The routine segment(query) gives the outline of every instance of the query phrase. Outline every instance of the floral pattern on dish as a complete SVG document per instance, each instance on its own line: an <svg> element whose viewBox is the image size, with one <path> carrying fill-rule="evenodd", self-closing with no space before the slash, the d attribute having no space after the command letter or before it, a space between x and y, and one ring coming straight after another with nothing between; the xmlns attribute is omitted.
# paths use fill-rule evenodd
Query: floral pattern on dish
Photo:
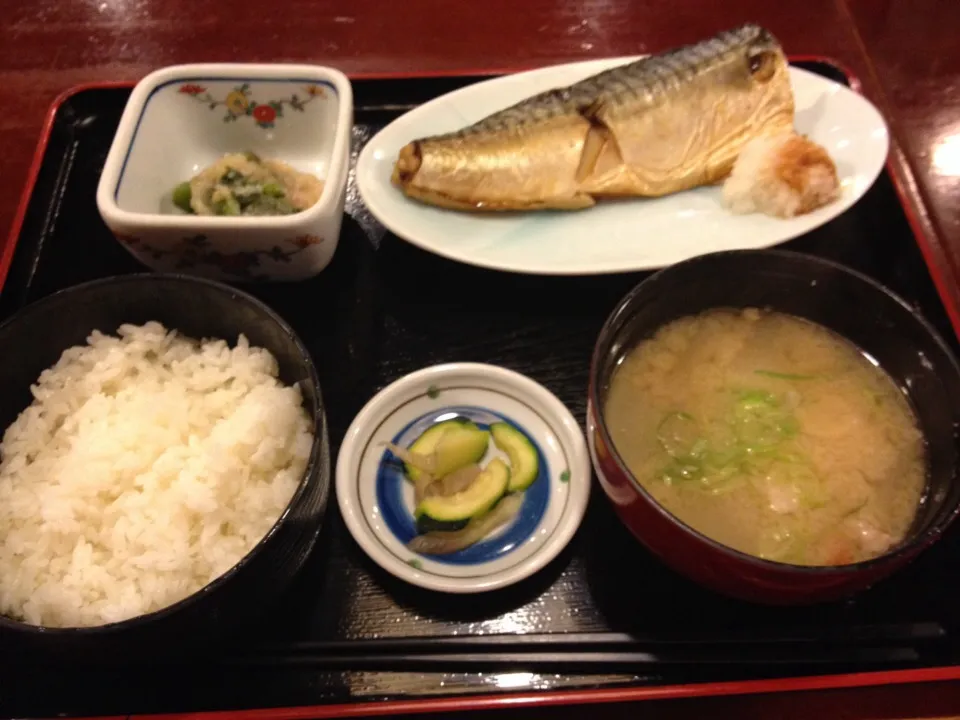
<svg viewBox="0 0 960 720"><path fill-rule="evenodd" d="M263 266L266 262L279 263L290 263L299 253L324 242L323 238L310 235L301 235L263 249L229 253L223 252L214 245L206 235L200 234L184 238L172 247L160 247L138 238L118 235L117 239L131 248L135 253L144 254L176 271L201 269L205 267L215 269L237 279L256 281L268 279Z"/></svg>
<svg viewBox="0 0 960 720"><path fill-rule="evenodd" d="M253 98L249 82L238 85L223 98L216 98L205 86L194 83L185 83L179 87L178 92L187 96L202 104L206 104L210 110L215 110L219 107L226 107L226 113L223 118L223 122L233 122L242 117L251 117L255 124L264 129L274 128L277 119L282 118L285 107L297 112L304 112L305 106L316 99L326 97L328 91L319 84L311 84L304 86L305 98L296 92L287 97L260 103Z"/></svg>

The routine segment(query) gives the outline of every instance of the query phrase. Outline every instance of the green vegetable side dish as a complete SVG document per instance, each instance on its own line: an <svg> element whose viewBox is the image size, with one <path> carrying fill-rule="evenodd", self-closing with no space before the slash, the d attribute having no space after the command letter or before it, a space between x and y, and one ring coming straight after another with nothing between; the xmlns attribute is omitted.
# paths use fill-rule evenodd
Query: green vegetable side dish
<svg viewBox="0 0 960 720"><path fill-rule="evenodd" d="M410 452L426 457L435 456L435 464L430 475L436 477L442 477L462 467L479 461L487 450L489 433L480 429L473 423L464 419L456 419L439 423L430 427L409 447ZM427 473L416 468L413 464L405 462L405 473L417 485Z"/></svg>
<svg viewBox="0 0 960 720"><path fill-rule="evenodd" d="M323 189L323 182L311 174L300 172L285 163L262 159L253 152L226 154L188 181L178 184L172 191L172 203L183 212L195 215L229 217L252 216L281 216L295 214L311 207L318 201Z"/></svg>
<svg viewBox="0 0 960 720"><path fill-rule="evenodd" d="M182 182L174 188L172 196L174 204L183 211L188 213L192 213L191 200L192 192L190 182Z"/></svg>
<svg viewBox="0 0 960 720"><path fill-rule="evenodd" d="M537 451L527 437L521 432L507 423L502 422L491 424L490 430L494 443L499 449L507 454L510 460L511 472L509 491L514 492L524 490L532 484L536 478L539 470L539 465Z"/></svg>
<svg viewBox="0 0 960 720"><path fill-rule="evenodd" d="M503 496L507 491L511 475L509 467L497 457L489 463L486 467L466 489L449 496L435 495L425 498L415 510L415 518L419 521L424 518L434 521L426 526L432 529L458 529L467 523L471 518L486 514Z"/></svg>
<svg viewBox="0 0 960 720"><path fill-rule="evenodd" d="M490 436L489 432L478 428L471 423L466 423L459 426L448 429L439 439L434 452L434 470L432 474L438 479L443 478L464 467L479 462L487 451Z"/></svg>
<svg viewBox="0 0 960 720"><path fill-rule="evenodd" d="M428 428L406 449L388 443L389 449L403 461L406 478L415 486L416 507L414 513L418 535L407 545L409 549L422 554L447 554L461 550L481 540L516 517L522 505L524 492L537 478L539 471L538 453L530 440L518 429L506 422L493 423L488 431L461 417L438 423ZM509 464L498 456L481 465L490 448L492 438L493 446L509 457Z"/></svg>

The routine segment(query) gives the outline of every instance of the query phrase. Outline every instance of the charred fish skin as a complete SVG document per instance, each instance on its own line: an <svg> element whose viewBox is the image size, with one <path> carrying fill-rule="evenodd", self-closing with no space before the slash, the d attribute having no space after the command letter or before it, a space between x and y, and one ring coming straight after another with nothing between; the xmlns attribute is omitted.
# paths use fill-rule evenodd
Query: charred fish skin
<svg viewBox="0 0 960 720"><path fill-rule="evenodd" d="M450 209L484 211L587 208L603 197L659 196L719 181L727 175L745 142L761 134L781 132L793 127L794 105L786 57L772 33L751 23L697 43L601 72L570 86L540 93L455 132L415 140L400 150L391 181L411 198Z"/></svg>

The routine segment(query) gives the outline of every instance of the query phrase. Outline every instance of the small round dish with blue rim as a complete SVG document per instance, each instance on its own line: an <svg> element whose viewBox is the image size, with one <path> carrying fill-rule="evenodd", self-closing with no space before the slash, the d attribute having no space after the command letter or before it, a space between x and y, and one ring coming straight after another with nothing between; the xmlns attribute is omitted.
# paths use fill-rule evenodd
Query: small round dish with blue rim
<svg viewBox="0 0 960 720"><path fill-rule="evenodd" d="M574 535L586 511L592 477L583 431L567 408L550 391L525 376L500 367L473 363L452 363L425 368L397 380L372 398L355 418L344 439L337 461L336 484L339 506L349 531L371 559L392 575L417 586L450 593L471 593L499 589L534 574L557 556ZM419 552L408 547L418 533L416 491L403 462L390 447L408 449L431 428L454 420L485 431L500 423L517 432L535 457L536 471L526 487L509 494L516 510L509 520L467 547L444 553ZM516 461L491 438L483 447L479 465L488 469L497 459L516 473Z"/></svg>

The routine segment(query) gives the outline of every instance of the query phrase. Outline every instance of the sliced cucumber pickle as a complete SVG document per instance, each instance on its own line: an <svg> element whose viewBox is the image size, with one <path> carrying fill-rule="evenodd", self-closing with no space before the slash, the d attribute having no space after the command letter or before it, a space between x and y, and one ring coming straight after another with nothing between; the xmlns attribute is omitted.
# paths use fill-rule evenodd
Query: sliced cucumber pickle
<svg viewBox="0 0 960 720"><path fill-rule="evenodd" d="M497 447L508 455L510 462L510 477L509 492L515 492L524 490L532 484L538 475L539 469L538 453L532 443L520 430L505 422L491 424L490 431L494 442Z"/></svg>
<svg viewBox="0 0 960 720"><path fill-rule="evenodd" d="M419 436L409 448L411 453L427 457L433 455L439 441L443 434L453 426L458 424L457 421L452 421L441 422L430 427ZM405 472L409 479L415 483L421 481L423 473L419 470L408 463L404 463Z"/></svg>
<svg viewBox="0 0 960 720"><path fill-rule="evenodd" d="M439 479L461 468L479 461L485 453L489 442L489 432L479 429L473 422L460 418L435 424L422 433L408 449L412 453L434 459L434 478ZM409 479L417 485L424 479L422 472L408 463L404 463L405 472Z"/></svg>
<svg viewBox="0 0 960 720"><path fill-rule="evenodd" d="M490 433L477 427L472 424L459 424L448 429L440 438L434 451L435 467L435 478L442 478L463 467L479 462L485 454L489 445Z"/></svg>
<svg viewBox="0 0 960 720"><path fill-rule="evenodd" d="M493 459L468 487L462 491L449 496L433 495L421 501L414 513L419 532L428 532L434 530L453 530L461 528L472 518L482 516L497 504L506 493L510 480L510 471L507 465L499 459Z"/></svg>

